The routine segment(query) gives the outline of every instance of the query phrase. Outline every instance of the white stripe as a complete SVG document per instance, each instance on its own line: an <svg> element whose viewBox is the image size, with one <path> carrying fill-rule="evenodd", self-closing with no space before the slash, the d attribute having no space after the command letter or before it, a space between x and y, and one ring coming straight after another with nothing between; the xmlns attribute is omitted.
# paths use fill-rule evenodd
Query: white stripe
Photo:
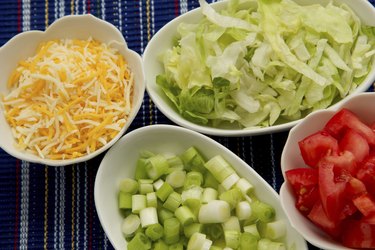
<svg viewBox="0 0 375 250"><path fill-rule="evenodd" d="M272 186L276 191L276 166L275 157L273 136L274 135L270 134L270 154L271 158L272 172Z"/></svg>
<svg viewBox="0 0 375 250"><path fill-rule="evenodd" d="M20 227L20 240L19 238L20 245L20 249L27 249L28 247L28 235L29 213L29 163L25 161L22 161L21 168L21 196Z"/></svg>
<svg viewBox="0 0 375 250"><path fill-rule="evenodd" d="M76 218L75 223L75 229L76 237L75 241L76 245L76 249L79 249L80 241L79 235L80 219L80 179L80 166L78 165L74 166L76 167L76 200L75 209L76 207L75 214Z"/></svg>
<svg viewBox="0 0 375 250"><path fill-rule="evenodd" d="M119 25L118 23L119 27L119 29L122 33L122 10L121 1L118 1L119 16Z"/></svg>
<svg viewBox="0 0 375 250"><path fill-rule="evenodd" d="M86 14L86 1L82 1L82 9L83 9L82 13L85 14Z"/></svg>
<svg viewBox="0 0 375 250"><path fill-rule="evenodd" d="M88 179L87 168L88 170L87 162L85 162L84 169L84 209L83 207L84 215L84 249L87 249L87 226L88 222L87 213L87 202L88 204L87 197L88 183Z"/></svg>
<svg viewBox="0 0 375 250"><path fill-rule="evenodd" d="M249 137L249 141L250 157L250 163L252 168L254 168L254 159L253 150L253 146L252 137Z"/></svg>
<svg viewBox="0 0 375 250"><path fill-rule="evenodd" d="M58 192L59 184L58 180L59 176L59 168L54 168L55 172L54 177L55 180L54 185L54 249L57 249L58 247L58 222L59 224L58 216L59 210L58 212L59 201L59 197Z"/></svg>
<svg viewBox="0 0 375 250"><path fill-rule="evenodd" d="M151 0L151 21L152 19L151 23L151 27L152 35L156 34L155 33L155 17L154 19L155 15L154 4L154 0Z"/></svg>
<svg viewBox="0 0 375 250"><path fill-rule="evenodd" d="M58 19L59 15L58 17L58 4L59 0L55 0L54 3L54 19Z"/></svg>
<svg viewBox="0 0 375 250"><path fill-rule="evenodd" d="M60 168L60 173L59 177L60 181L59 182L60 186L59 199L59 237L59 249L64 249L65 229L65 168Z"/></svg>
<svg viewBox="0 0 375 250"><path fill-rule="evenodd" d="M22 22L22 30L25 31L29 31L31 28L30 19L31 21L31 11L30 0L22 0L22 17L23 15Z"/></svg>
<svg viewBox="0 0 375 250"><path fill-rule="evenodd" d="M63 0L59 0L59 17L63 17L65 15L64 4L65 6L65 1Z"/></svg>
<svg viewBox="0 0 375 250"><path fill-rule="evenodd" d="M101 17L104 21L106 18L105 10L106 12L105 4L105 0L101 0L101 10L102 14L101 12Z"/></svg>
<svg viewBox="0 0 375 250"><path fill-rule="evenodd" d="M141 42L140 40L141 44L140 44L141 46L141 54L143 54L143 48L144 44L143 37L143 21L142 6L142 0L139 0L139 11L140 19L139 17L140 23L140 36Z"/></svg>
<svg viewBox="0 0 375 250"><path fill-rule="evenodd" d="M187 12L188 10L187 0L180 0L180 14L183 14Z"/></svg>
<svg viewBox="0 0 375 250"><path fill-rule="evenodd" d="M79 12L79 1L77 0L75 2L75 13L73 14L78 14Z"/></svg>

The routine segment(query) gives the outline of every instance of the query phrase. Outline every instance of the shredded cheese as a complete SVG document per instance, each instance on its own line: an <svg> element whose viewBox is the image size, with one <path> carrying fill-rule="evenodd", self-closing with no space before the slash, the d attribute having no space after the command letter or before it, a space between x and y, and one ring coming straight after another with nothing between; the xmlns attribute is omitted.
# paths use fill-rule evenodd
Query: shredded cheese
<svg viewBox="0 0 375 250"><path fill-rule="evenodd" d="M95 151L113 139L119 132L126 122L132 106L131 100L133 91L133 75L122 55L109 45L91 39L85 40L66 39L49 41L41 44L38 49L36 55L20 62L18 66L11 74L8 80L8 86L10 93L2 97L1 103L5 113L5 117L10 126L18 148L47 159L70 159L82 156Z"/></svg>

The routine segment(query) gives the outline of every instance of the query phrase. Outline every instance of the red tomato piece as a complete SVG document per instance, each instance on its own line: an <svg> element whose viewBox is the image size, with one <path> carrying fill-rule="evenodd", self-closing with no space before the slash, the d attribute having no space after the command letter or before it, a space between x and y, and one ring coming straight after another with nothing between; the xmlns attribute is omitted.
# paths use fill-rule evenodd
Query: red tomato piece
<svg viewBox="0 0 375 250"><path fill-rule="evenodd" d="M320 161L318 168L318 182L320 194L322 205L327 215L331 220L336 221L342 219L342 210L347 202L344 198L347 179L344 179L337 181L334 172L334 164L324 161Z"/></svg>
<svg viewBox="0 0 375 250"><path fill-rule="evenodd" d="M360 220L363 222L370 224L375 225L375 213L373 214L371 214L367 216L365 216Z"/></svg>
<svg viewBox="0 0 375 250"><path fill-rule="evenodd" d="M307 168L295 168L297 169L292 169L285 172L287 179L291 185L294 191L297 195L303 194L307 190L305 189L310 189L318 184L318 173L317 169Z"/></svg>
<svg viewBox="0 0 375 250"><path fill-rule="evenodd" d="M316 167L316 166L320 159L327 155L337 154L339 149L337 140L325 131L319 131L305 138L299 142L299 147L303 158L306 164L312 167Z"/></svg>
<svg viewBox="0 0 375 250"><path fill-rule="evenodd" d="M357 165L355 157L352 152L348 151L344 151L336 155L329 155L325 157L325 160L334 164L335 167L337 172L341 172L340 171L349 173L352 175L356 174L357 169Z"/></svg>
<svg viewBox="0 0 375 250"><path fill-rule="evenodd" d="M311 210L315 203L317 199L320 199L319 195L319 191L317 187L318 186L315 186L308 190L304 193L298 196L295 204L296 208L303 214L307 215Z"/></svg>
<svg viewBox="0 0 375 250"><path fill-rule="evenodd" d="M364 183L368 192L375 197L375 164L369 161L365 163L358 169L357 175L356 175L358 179Z"/></svg>
<svg viewBox="0 0 375 250"><path fill-rule="evenodd" d="M296 169L289 170L285 173L288 181L291 185L296 196L296 202L295 204L296 208L304 214L307 214L311 209L315 202L318 197L319 199L319 193L317 188L318 180L318 173L317 169L307 168L298 168Z"/></svg>
<svg viewBox="0 0 375 250"><path fill-rule="evenodd" d="M337 239L339 237L341 228L340 229L340 224L330 219L327 215L323 207L322 202L318 199L307 216L312 222L323 230L333 238Z"/></svg>
<svg viewBox="0 0 375 250"><path fill-rule="evenodd" d="M356 249L361 248L375 248L375 225L359 221L353 220L346 220L342 227L342 231L341 240L345 246Z"/></svg>
<svg viewBox="0 0 375 250"><path fill-rule="evenodd" d="M353 199L353 202L354 204L363 215L367 216L374 213L375 215L375 202L369 194L365 193Z"/></svg>
<svg viewBox="0 0 375 250"><path fill-rule="evenodd" d="M375 145L375 132L368 126L359 119L357 115L345 108L344 108L339 111L327 122L325 126L325 130L332 134L336 138L340 138L345 129L349 128L354 130L363 136L367 140L369 144Z"/></svg>
<svg viewBox="0 0 375 250"><path fill-rule="evenodd" d="M369 156L370 148L370 147L366 139L354 130L352 129L347 129L339 142L339 148L343 151L348 151L352 153L353 153L357 163L362 162L365 158Z"/></svg>
<svg viewBox="0 0 375 250"><path fill-rule="evenodd" d="M351 177L346 186L346 193L347 193L349 197L347 198L351 199L355 199L354 198L366 193L368 192L364 183L358 179L354 177Z"/></svg>

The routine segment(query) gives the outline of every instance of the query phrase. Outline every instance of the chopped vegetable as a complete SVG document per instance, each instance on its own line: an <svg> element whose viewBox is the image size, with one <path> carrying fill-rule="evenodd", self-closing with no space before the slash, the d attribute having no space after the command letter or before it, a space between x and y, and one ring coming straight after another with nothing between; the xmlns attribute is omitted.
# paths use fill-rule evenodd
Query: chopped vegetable
<svg viewBox="0 0 375 250"><path fill-rule="evenodd" d="M231 164L218 154L207 161L203 157L194 146L184 151L180 156L167 154L162 158L151 152L141 152L140 157L146 165L150 163L150 159L159 159L154 166L157 170L158 163L173 162L177 164L168 164L168 166L158 178L152 179L146 172L146 179L144 174L135 173L136 179L126 178L119 183L119 207L127 216L124 220L122 229L125 237L129 244L145 249L151 244L151 249L208 249L248 249L247 246L267 245L278 247L284 246L285 226L283 221L275 220L275 211L271 206L259 200L253 192L254 188L250 182L238 176ZM224 189L224 184L230 176L237 176L231 185ZM357 202L364 212L366 208L366 198ZM263 244L260 239L269 239ZM139 159L135 168L139 168ZM211 176L207 182L206 176Z"/></svg>
<svg viewBox="0 0 375 250"><path fill-rule="evenodd" d="M363 248L375 248L375 228L373 219L375 215L375 160L374 147L375 133L372 129L375 124L366 124L354 113L344 108L334 114L321 130L299 141L299 147L304 160L309 167L297 168L286 171L286 177L291 186L296 198L295 204L297 209L316 225L323 230L334 239L341 242L347 247L358 249ZM277 222L269 222L266 234L273 233L267 238L277 237L277 233L280 229ZM305 145L308 140L309 146ZM330 139L321 139L325 137Z"/></svg>
<svg viewBox="0 0 375 250"><path fill-rule="evenodd" d="M290 0L247 0L243 1L231 0L224 10L216 11L204 0L199 0L203 17L196 24L182 23L177 27L177 41L173 47L163 52L161 56L164 72L156 77L157 84L184 118L195 123L216 127L240 129L272 126L302 118L312 111L328 107L354 91L372 69L375 56L375 28L364 25L351 9L344 4L337 6L332 2L326 5L314 4L302 6Z"/></svg>

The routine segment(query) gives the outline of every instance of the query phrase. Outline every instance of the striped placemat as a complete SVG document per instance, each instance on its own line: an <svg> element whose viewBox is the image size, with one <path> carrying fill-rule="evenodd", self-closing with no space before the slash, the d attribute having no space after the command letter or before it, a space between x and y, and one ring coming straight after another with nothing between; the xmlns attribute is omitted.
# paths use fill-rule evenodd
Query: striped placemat
<svg viewBox="0 0 375 250"><path fill-rule="evenodd" d="M0 249L113 249L101 227L95 210L93 189L97 170L103 155L84 163L61 168L57 167L47 167L18 160L10 156L0 149ZM0 5L0 45L4 44L13 36L23 31L32 30L43 30L55 20L65 15L90 13L113 24L122 32L130 48L141 54L154 33L173 18L198 6L198 0L163 0L157 1L149 0L135 1L85 0L1 0ZM249 137L213 138L234 152L255 169L274 189L278 191L283 180L281 175L279 163L282 149L287 137L287 131L263 136ZM129 131L150 124L172 124L169 120L157 109L146 93L142 106Z"/></svg>

